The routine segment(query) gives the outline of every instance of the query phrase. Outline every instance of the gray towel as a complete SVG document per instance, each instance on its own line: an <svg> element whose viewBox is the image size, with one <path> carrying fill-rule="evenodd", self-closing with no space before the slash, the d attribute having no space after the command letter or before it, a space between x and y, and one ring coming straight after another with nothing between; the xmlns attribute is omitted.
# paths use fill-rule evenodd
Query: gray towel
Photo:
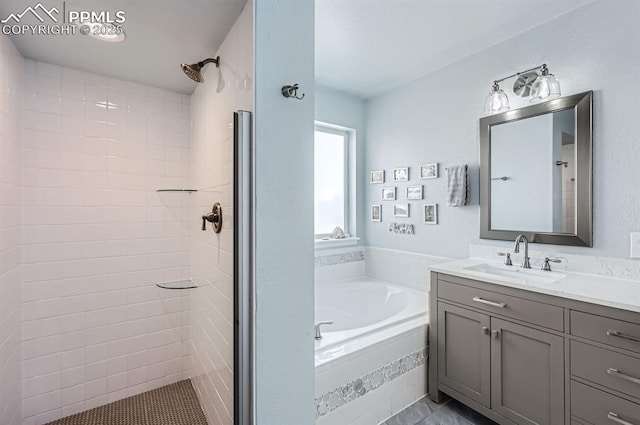
<svg viewBox="0 0 640 425"><path fill-rule="evenodd" d="M457 207L469 205L468 175L467 171L468 169L467 165L462 165L460 166L449 166L447 169L447 189L448 193L447 204L448 207Z"/></svg>

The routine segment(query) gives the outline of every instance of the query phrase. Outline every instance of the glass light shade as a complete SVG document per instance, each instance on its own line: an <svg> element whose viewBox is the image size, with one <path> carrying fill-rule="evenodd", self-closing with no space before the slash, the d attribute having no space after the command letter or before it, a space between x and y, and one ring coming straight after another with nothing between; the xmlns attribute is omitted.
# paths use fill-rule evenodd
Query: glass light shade
<svg viewBox="0 0 640 425"><path fill-rule="evenodd" d="M485 101L485 113L489 114L493 114L501 112L510 109L509 101L507 95L499 87L495 86L494 87L487 97Z"/></svg>
<svg viewBox="0 0 640 425"><path fill-rule="evenodd" d="M560 86L559 82L554 75L550 74L545 75L543 74L538 77L534 82L531 89L531 95L530 102L533 102L537 100L550 99L556 98L561 96Z"/></svg>

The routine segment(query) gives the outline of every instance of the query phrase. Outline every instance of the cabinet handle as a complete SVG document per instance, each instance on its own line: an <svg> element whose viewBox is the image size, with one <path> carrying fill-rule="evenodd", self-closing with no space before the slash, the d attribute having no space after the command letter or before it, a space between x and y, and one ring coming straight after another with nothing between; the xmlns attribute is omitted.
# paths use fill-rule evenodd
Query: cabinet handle
<svg viewBox="0 0 640 425"><path fill-rule="evenodd" d="M504 308L506 307L506 303L495 302L483 299L484 298L478 297L473 297L473 301L495 307Z"/></svg>
<svg viewBox="0 0 640 425"><path fill-rule="evenodd" d="M482 334L484 335L488 335L489 333L489 328L487 327L482 327Z"/></svg>
<svg viewBox="0 0 640 425"><path fill-rule="evenodd" d="M618 370L614 368L609 368L608 367L607 374L612 375L625 380L632 382L636 384L640 384L640 378L638 378L622 373Z"/></svg>
<svg viewBox="0 0 640 425"><path fill-rule="evenodd" d="M613 330L608 330L606 335L619 338L631 341L640 343L640 338L634 336L626 335L617 331Z"/></svg>
<svg viewBox="0 0 640 425"><path fill-rule="evenodd" d="M499 331L495 330L491 330L493 331L491 333L493 338L497 339L499 336Z"/></svg>
<svg viewBox="0 0 640 425"><path fill-rule="evenodd" d="M627 421L620 418L619 415L613 412L609 412L607 415L607 419L609 419L609 420L617 423L623 425L635 425L632 423Z"/></svg>

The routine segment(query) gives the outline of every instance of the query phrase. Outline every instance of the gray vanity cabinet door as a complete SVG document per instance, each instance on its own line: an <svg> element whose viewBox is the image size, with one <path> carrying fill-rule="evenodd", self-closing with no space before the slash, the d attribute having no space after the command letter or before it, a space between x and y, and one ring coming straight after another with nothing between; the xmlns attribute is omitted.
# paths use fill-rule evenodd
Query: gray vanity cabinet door
<svg viewBox="0 0 640 425"><path fill-rule="evenodd" d="M438 303L438 376L439 382L489 408L490 402L490 337L489 333L490 319L488 315L471 311L444 303Z"/></svg>
<svg viewBox="0 0 640 425"><path fill-rule="evenodd" d="M565 415L564 406L564 345L561 337L499 319L491 318L492 339L491 348L492 353L491 368L491 406L492 410L520 425L557 425L564 424Z"/></svg>

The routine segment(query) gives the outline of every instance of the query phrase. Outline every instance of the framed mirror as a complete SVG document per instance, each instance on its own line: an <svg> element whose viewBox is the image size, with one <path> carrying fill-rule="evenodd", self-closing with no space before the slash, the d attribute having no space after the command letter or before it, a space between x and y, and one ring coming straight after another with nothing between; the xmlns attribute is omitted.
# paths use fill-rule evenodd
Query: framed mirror
<svg viewBox="0 0 640 425"><path fill-rule="evenodd" d="M514 240L520 234L525 234L530 242L538 243L592 247L592 115L593 93L589 91L486 117L480 119L480 195L481 217L480 239Z"/></svg>

